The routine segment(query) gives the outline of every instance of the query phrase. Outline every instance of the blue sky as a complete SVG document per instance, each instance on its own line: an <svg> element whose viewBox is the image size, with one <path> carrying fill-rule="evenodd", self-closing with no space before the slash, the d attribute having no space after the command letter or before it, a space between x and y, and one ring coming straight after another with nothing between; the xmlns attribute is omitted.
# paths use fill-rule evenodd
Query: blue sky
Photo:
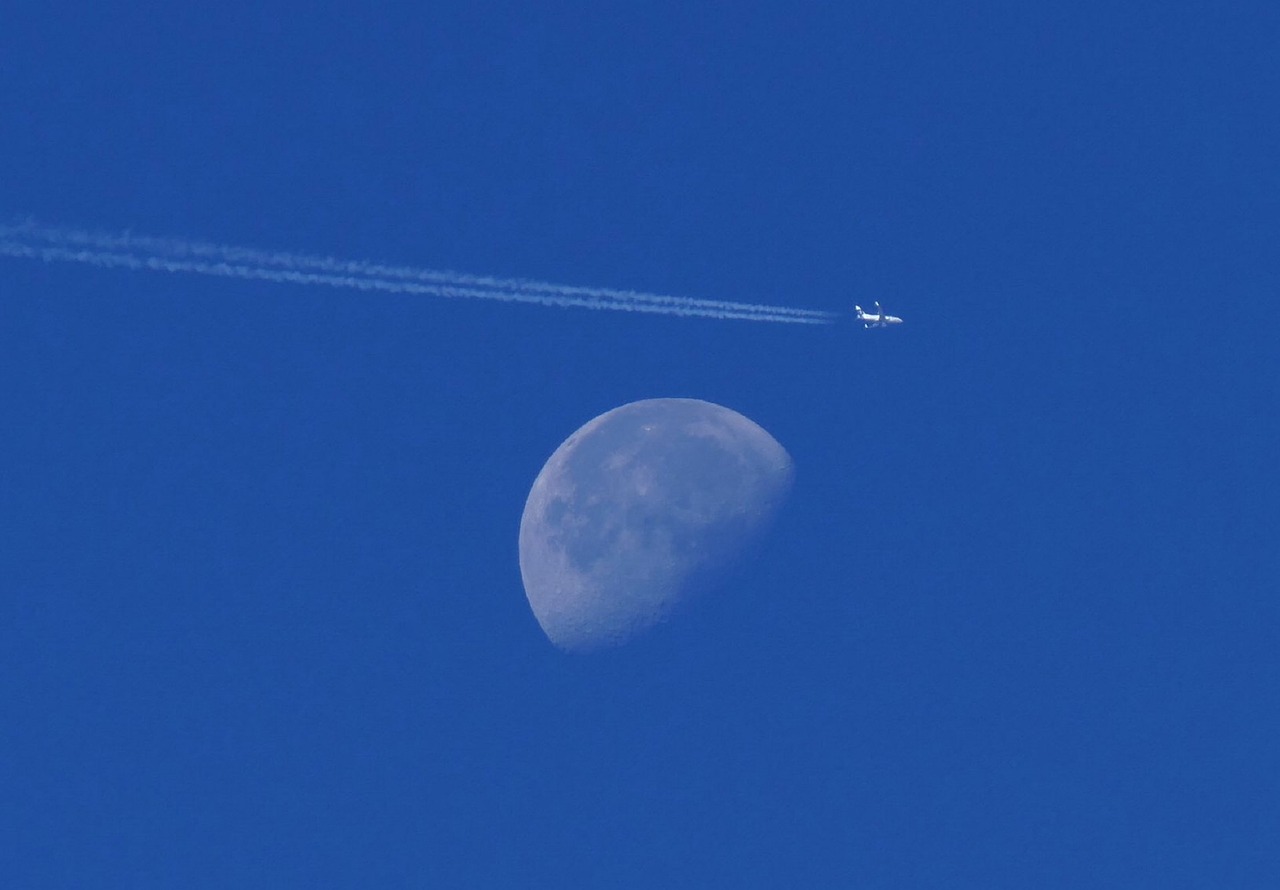
<svg viewBox="0 0 1280 890"><path fill-rule="evenodd" d="M207 9L19 2L7 5L0 31L0 215L43 222L535 279L840 311L878 299L908 323L889 331L714 321L432 299L0 259L0 511L6 530L0 548L0 878L9 886L707 886L1272 886L1280 876L1277 482L1280 15L1272 4L897 3L861 9L841 4L439 4L294 6L230 1ZM796 459L797 486L773 533L715 599L625 650L571 658L548 645L524 601L515 538L528 485L559 442L595 414L655 396L708 399L767 428Z"/></svg>

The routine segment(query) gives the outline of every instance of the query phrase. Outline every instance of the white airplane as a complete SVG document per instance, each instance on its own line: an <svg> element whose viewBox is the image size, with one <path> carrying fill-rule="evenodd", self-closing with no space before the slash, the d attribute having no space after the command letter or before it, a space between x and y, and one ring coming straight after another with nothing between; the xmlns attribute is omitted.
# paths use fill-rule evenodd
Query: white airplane
<svg viewBox="0 0 1280 890"><path fill-rule="evenodd" d="M859 306L855 306L856 318L864 323L864 328L885 327L894 324L902 324L903 318L884 314L879 302L875 302L876 314L870 314L866 312Z"/></svg>

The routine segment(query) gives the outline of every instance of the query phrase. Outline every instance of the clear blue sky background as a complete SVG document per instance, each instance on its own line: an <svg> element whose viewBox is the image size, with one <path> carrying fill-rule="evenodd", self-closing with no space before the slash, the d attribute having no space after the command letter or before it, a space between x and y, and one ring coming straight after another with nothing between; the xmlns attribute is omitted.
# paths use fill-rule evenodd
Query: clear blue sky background
<svg viewBox="0 0 1280 890"><path fill-rule="evenodd" d="M1274 3L735 3L81 4L16 0L0 13L0 215L529 278L844 311L878 298L908 323L891 331L720 322L388 296L3 259L0 268L0 885L15 887L481 886L1280 887L1280 627L1277 498L1280 175L1280 16ZM747 414L784 443L797 463L797 488L775 531L718 598L630 648L591 657L566 657L547 644L524 601L515 538L527 488L558 442L595 414L637 398L706 398Z"/></svg>

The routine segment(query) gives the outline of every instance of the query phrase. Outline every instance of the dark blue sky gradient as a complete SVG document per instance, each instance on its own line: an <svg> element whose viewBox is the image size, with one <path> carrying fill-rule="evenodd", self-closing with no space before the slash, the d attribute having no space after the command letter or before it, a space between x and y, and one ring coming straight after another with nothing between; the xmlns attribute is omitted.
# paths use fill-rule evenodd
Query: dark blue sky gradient
<svg viewBox="0 0 1280 890"><path fill-rule="evenodd" d="M477 886L1266 887L1280 882L1279 489L1280 13L1274 3L896 3L858 10L843 4L346 4L86 5L17 1L0 16L0 216L466 271L840 311L878 299L908 323L892 331L752 324L439 300L0 259L0 790L0 885L17 887ZM516 560L517 523L530 483L552 450L585 420L622 403L653 396L707 398L748 415L785 444L797 463L797 488L773 533L718 596L623 651L571 658L548 645L525 603Z"/></svg>

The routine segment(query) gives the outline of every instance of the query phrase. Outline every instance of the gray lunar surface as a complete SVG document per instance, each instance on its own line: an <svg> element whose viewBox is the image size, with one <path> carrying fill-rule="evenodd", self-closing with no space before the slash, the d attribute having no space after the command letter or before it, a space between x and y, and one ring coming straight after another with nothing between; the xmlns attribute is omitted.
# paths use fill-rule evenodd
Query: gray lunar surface
<svg viewBox="0 0 1280 890"><path fill-rule="evenodd" d="M520 524L519 559L523 584L534 615L551 642L566 651L583 651L617 645L662 621L697 594L714 585L716 577L767 526L790 490L793 473L791 457L771 435L743 415L707 401L667 398L640 401L621 406L591 420L560 445L538 474L528 497Z"/></svg>

